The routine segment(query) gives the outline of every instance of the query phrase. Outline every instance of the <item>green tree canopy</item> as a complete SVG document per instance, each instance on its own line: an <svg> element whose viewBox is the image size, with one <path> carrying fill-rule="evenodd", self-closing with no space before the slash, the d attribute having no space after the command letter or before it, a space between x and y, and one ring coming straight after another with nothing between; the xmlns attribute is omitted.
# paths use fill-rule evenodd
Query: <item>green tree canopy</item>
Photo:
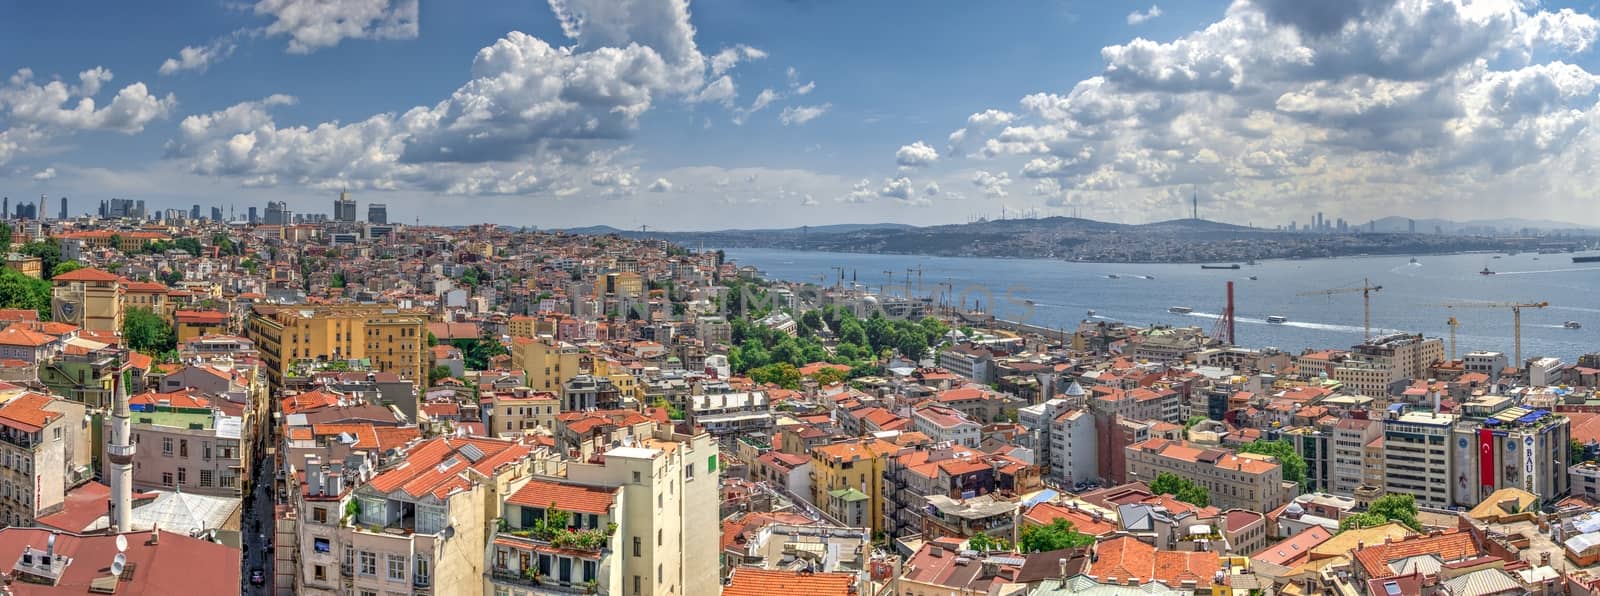
<svg viewBox="0 0 1600 596"><path fill-rule="evenodd" d="M1154 481L1149 485L1153 493L1172 495L1176 500L1192 504L1199 507L1209 506L1209 490L1197 485L1190 480L1168 473L1163 472L1158 474Z"/></svg>
<svg viewBox="0 0 1600 596"><path fill-rule="evenodd" d="M1031 526L1023 529L1020 535L1019 547L1024 554L1090 546L1096 541L1094 537L1077 531L1071 522L1063 518L1057 518L1048 526Z"/></svg>
<svg viewBox="0 0 1600 596"><path fill-rule="evenodd" d="M1303 457L1296 453L1292 445L1286 441L1269 441L1259 439L1243 445L1239 448L1239 452L1273 456L1278 460L1282 467L1283 480L1302 484L1305 480L1308 467Z"/></svg>
<svg viewBox="0 0 1600 596"><path fill-rule="evenodd" d="M758 383L772 383L787 389L798 389L801 378L799 371L793 364L783 362L768 365L750 370L749 374L752 380Z"/></svg>
<svg viewBox="0 0 1600 596"><path fill-rule="evenodd" d="M60 247L56 242L44 241L34 241L24 245L18 250L21 254L41 258L41 270L47 277L51 275L56 265L60 263L62 259Z"/></svg>
<svg viewBox="0 0 1600 596"><path fill-rule="evenodd" d="M1413 496L1408 494L1389 494L1377 499L1369 506L1367 511L1351 515L1342 520L1339 528L1341 532L1349 529L1371 527L1394 521L1399 522L1413 530L1420 531L1421 525L1417 518L1418 509Z"/></svg>
<svg viewBox="0 0 1600 596"><path fill-rule="evenodd" d="M0 268L0 307L7 308L32 309L38 312L41 320L47 320L51 313L51 286L49 282L39 279L32 278L12 269Z"/></svg>
<svg viewBox="0 0 1600 596"><path fill-rule="evenodd" d="M123 337L129 348L148 354L155 355L172 349L176 346L172 328L158 315L144 307L128 308L123 317Z"/></svg>
<svg viewBox="0 0 1600 596"><path fill-rule="evenodd" d="M1197 424L1207 421L1208 417L1201 415L1194 415L1187 420L1184 427L1185 433Z"/></svg>
<svg viewBox="0 0 1600 596"><path fill-rule="evenodd" d="M441 366L432 367L428 373L428 382L430 386L436 385L444 379L452 376L452 370L447 366Z"/></svg>
<svg viewBox="0 0 1600 596"><path fill-rule="evenodd" d="M81 263L75 260L67 260L57 264L52 269L50 273L51 278L71 272L80 269L84 267Z"/></svg>
<svg viewBox="0 0 1600 596"><path fill-rule="evenodd" d="M968 547L973 550L983 552L1008 551L1011 545L1003 538L992 537L986 534L979 533L973 536L968 539Z"/></svg>

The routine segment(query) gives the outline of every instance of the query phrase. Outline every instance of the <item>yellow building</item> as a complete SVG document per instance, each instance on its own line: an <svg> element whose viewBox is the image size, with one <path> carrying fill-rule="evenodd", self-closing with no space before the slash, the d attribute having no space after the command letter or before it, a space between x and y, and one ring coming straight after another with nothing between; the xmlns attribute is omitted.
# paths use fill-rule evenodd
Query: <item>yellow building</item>
<svg viewBox="0 0 1600 596"><path fill-rule="evenodd" d="M852 440L820 446L813 450L813 503L831 516L853 526L869 527L874 534L884 530L883 504L886 493L883 486L883 473L889 459L901 449L898 445L876 438Z"/></svg>
<svg viewBox="0 0 1600 596"><path fill-rule="evenodd" d="M369 358L373 369L380 372L392 372L421 386L426 383L426 311L403 310L391 305L298 305L292 306L256 305L247 327L247 337L255 342L272 388L282 387L284 378L297 362L331 361Z"/></svg>
<svg viewBox="0 0 1600 596"><path fill-rule="evenodd" d="M74 240L83 242L85 247L96 249L115 248L126 253L134 253L142 250L144 246L153 242L171 240L170 236L158 232L140 231L89 230L85 231L64 232L53 236L58 241Z"/></svg>
<svg viewBox="0 0 1600 596"><path fill-rule="evenodd" d="M559 392L565 382L581 374L594 374L594 357L587 351L574 345L557 341L547 335L519 345L515 357L515 365L526 372L529 387L541 391Z"/></svg>
<svg viewBox="0 0 1600 596"><path fill-rule="evenodd" d="M175 313L175 322L176 342L182 344L192 339L208 335L219 335L228 333L228 316L225 312L180 310Z"/></svg>
<svg viewBox="0 0 1600 596"><path fill-rule="evenodd" d="M124 284L120 276L95 268L82 268L52 278L52 318L56 321L77 325L88 331L120 332L124 313Z"/></svg>
<svg viewBox="0 0 1600 596"><path fill-rule="evenodd" d="M172 289L161 283L137 281L126 281L124 285L123 304L125 309L141 307L148 309L170 322L172 318L174 307L168 295Z"/></svg>
<svg viewBox="0 0 1600 596"><path fill-rule="evenodd" d="M507 323L507 328L509 335L513 337L530 338L536 338L537 318L526 315L511 316Z"/></svg>
<svg viewBox="0 0 1600 596"><path fill-rule="evenodd" d="M596 278L596 296L603 297L607 295L639 297L643 295L643 279L638 273L628 272L613 272Z"/></svg>

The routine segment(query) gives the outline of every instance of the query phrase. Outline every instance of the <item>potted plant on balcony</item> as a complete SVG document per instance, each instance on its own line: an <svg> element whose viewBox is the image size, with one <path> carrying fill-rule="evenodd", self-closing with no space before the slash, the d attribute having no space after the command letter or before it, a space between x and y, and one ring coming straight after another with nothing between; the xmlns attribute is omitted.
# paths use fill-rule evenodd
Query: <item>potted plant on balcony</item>
<svg viewBox="0 0 1600 596"><path fill-rule="evenodd" d="M542 577L534 567L526 567L521 570L521 573L523 579L531 581L534 585L539 585L542 583L541 578Z"/></svg>
<svg viewBox="0 0 1600 596"><path fill-rule="evenodd" d="M585 593L590 594L598 594L598 579L589 579L584 583Z"/></svg>

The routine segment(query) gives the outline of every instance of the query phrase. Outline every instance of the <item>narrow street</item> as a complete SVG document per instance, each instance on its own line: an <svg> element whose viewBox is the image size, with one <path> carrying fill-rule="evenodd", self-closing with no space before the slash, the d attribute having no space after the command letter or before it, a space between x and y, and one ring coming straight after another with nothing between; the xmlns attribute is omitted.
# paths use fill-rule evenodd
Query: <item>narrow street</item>
<svg viewBox="0 0 1600 596"><path fill-rule="evenodd" d="M274 594L273 559L272 543L273 537L273 514L274 502L273 487L274 471L270 460L266 460L261 450L256 450L257 460L254 464L256 476L251 494L246 497L241 524L243 550L241 565L241 594L253 596L265 596ZM250 579L254 569L261 569L265 580L262 586L251 585Z"/></svg>

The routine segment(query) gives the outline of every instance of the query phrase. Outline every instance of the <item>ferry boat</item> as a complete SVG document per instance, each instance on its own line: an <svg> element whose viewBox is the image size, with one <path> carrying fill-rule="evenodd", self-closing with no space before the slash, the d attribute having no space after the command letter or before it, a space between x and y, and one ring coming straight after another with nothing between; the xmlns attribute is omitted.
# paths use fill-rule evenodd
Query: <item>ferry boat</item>
<svg viewBox="0 0 1600 596"><path fill-rule="evenodd" d="M1569 320L1564 323L1562 327L1569 329L1581 329L1581 323L1574 321Z"/></svg>
<svg viewBox="0 0 1600 596"><path fill-rule="evenodd" d="M1287 317L1280 315L1273 315L1266 318L1266 322L1270 324L1282 324L1288 321Z"/></svg>
<svg viewBox="0 0 1600 596"><path fill-rule="evenodd" d="M1088 311L1087 309L1087 315L1088 317L1092 317L1096 316L1097 312L1097 311L1093 309L1089 309Z"/></svg>
<svg viewBox="0 0 1600 596"><path fill-rule="evenodd" d="M1119 279L1119 276L1116 274L1109 274L1108 273L1107 278L1112 279Z"/></svg>
<svg viewBox="0 0 1600 596"><path fill-rule="evenodd" d="M1172 306L1167 310L1171 313L1178 314L1188 314L1193 312L1193 309L1191 307L1183 306Z"/></svg>
<svg viewBox="0 0 1600 596"><path fill-rule="evenodd" d="M1486 267L1480 271L1480 275L1486 275L1484 276L1493 275L1497 273Z"/></svg>
<svg viewBox="0 0 1600 596"><path fill-rule="evenodd" d="M1416 264L1420 261L1415 257L1411 257L1409 260L1410 265L1411 264Z"/></svg>
<svg viewBox="0 0 1600 596"><path fill-rule="evenodd" d="M1217 270L1236 270L1241 268L1239 264L1235 263L1234 264L1222 265L1201 265L1200 269Z"/></svg>
<svg viewBox="0 0 1600 596"><path fill-rule="evenodd" d="M1252 275L1248 277L1248 279L1254 281L1254 280L1258 280L1258 277L1254 275Z"/></svg>

